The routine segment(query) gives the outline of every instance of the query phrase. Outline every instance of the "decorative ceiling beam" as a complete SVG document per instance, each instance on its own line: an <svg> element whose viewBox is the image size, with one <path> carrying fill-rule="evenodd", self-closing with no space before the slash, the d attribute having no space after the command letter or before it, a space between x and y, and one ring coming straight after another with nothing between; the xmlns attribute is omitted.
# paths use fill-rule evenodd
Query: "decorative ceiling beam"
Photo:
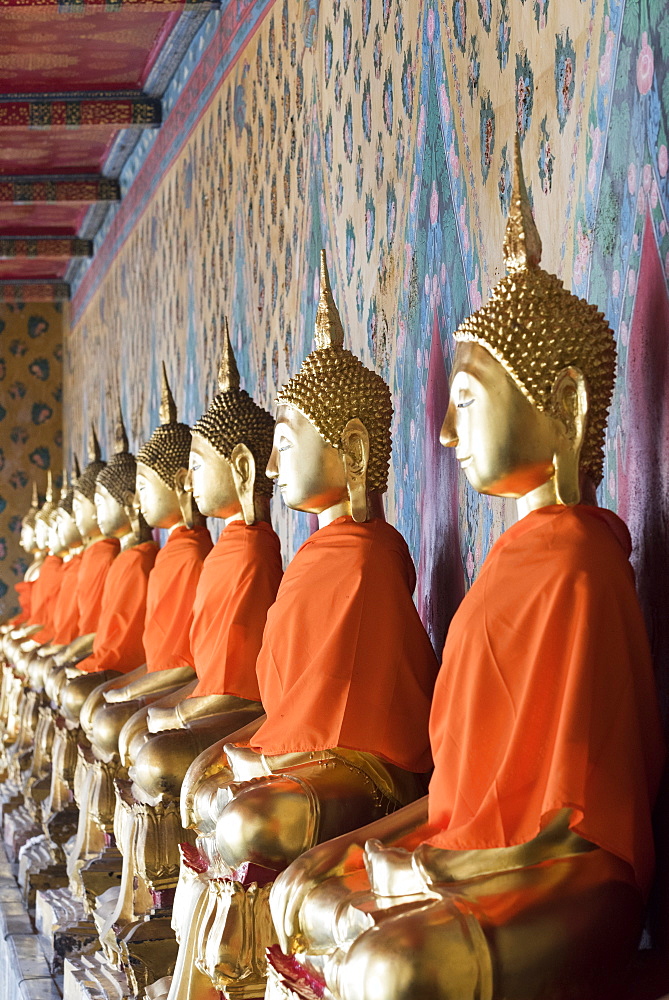
<svg viewBox="0 0 669 1000"><path fill-rule="evenodd" d="M111 202L120 200L120 187L118 181L111 178L78 176L32 177L28 176L0 177L0 203L21 204L28 204L37 202L94 204L100 202Z"/></svg>
<svg viewBox="0 0 669 1000"><path fill-rule="evenodd" d="M38 237L0 236L0 260L20 258L43 258L58 259L87 258L93 256L93 244L91 240L74 237Z"/></svg>
<svg viewBox="0 0 669 1000"><path fill-rule="evenodd" d="M31 302L59 302L68 301L70 297L70 287L66 282L30 280L24 281L0 281L0 303L8 303L13 304Z"/></svg>
<svg viewBox="0 0 669 1000"><path fill-rule="evenodd" d="M73 129L104 125L121 128L133 126L137 127L154 128L161 124L161 103L159 99L147 97L140 93L91 93L83 92L76 94L3 95L0 99L0 128L23 128L46 129L64 128Z"/></svg>

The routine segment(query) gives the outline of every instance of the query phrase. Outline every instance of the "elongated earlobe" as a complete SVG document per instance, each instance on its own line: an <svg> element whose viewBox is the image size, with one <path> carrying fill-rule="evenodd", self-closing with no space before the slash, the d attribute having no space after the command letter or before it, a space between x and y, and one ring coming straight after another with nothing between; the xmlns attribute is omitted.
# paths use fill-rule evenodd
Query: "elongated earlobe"
<svg viewBox="0 0 669 1000"><path fill-rule="evenodd" d="M248 525L254 524L256 519L255 500L255 459L247 445L239 443L234 448L230 458L232 473L244 521Z"/></svg>
<svg viewBox="0 0 669 1000"><path fill-rule="evenodd" d="M194 518L192 490L187 487L188 470L184 468L180 468L176 473L174 479L176 495L184 524L191 529L194 525Z"/></svg>
<svg viewBox="0 0 669 1000"><path fill-rule="evenodd" d="M555 416L564 428L559 446L553 457L555 491L559 503L566 506L576 505L581 501L580 482L580 457L585 433L588 408L587 391L583 374L575 367L567 367L557 376L553 389L552 409Z"/></svg>

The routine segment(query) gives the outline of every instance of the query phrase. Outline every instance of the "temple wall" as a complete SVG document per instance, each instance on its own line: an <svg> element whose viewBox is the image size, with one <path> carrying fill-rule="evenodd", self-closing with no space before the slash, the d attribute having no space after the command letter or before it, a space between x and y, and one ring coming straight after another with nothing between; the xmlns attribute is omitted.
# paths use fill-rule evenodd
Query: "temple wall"
<svg viewBox="0 0 669 1000"><path fill-rule="evenodd" d="M33 478L37 482L40 495L45 495L46 469L52 467L57 485L61 483L62 453L62 362L63 314L60 305L31 303L23 305L0 304L0 619L18 607L13 584L22 579L29 562L19 544L22 515L30 508Z"/></svg>
<svg viewBox="0 0 669 1000"><path fill-rule="evenodd" d="M68 452L82 451L87 419L97 418L103 439L110 440L109 402L119 386L134 446L147 437L157 420L159 365L165 358L183 419L193 421L213 394L223 315L228 317L245 387L267 406L310 348L316 307L318 251L325 246L349 346L389 380L395 403L393 460L387 514L407 538L419 570L418 603L438 646L448 618L497 536L513 516L512 505L473 494L436 438L445 407L453 330L487 295L502 272L502 239L510 192L513 133L518 128L530 194L544 245L544 267L560 275L568 287L598 303L616 331L621 363L609 431L601 501L625 514L632 529L635 557L658 654L666 655L669 590L666 577L669 459L667 424L667 277L669 270L667 115L669 90L666 62L669 16L661 0L441 0L289 0L242 0L211 16L200 59L186 67L168 104L169 115L139 164L123 177L124 197L75 296L65 354L65 435ZM307 518L284 510L276 500L273 515L288 559L308 532Z"/></svg>

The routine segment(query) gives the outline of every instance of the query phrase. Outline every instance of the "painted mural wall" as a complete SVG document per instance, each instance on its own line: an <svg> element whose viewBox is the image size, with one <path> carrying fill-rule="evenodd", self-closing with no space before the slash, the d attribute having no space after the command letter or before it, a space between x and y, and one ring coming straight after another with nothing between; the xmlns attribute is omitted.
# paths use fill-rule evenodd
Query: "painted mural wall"
<svg viewBox="0 0 669 1000"><path fill-rule="evenodd" d="M63 314L60 304L29 304L20 305L0 304L0 620L19 608L13 584L22 579L29 561L19 544L21 519L31 506L32 482L36 481L42 499L46 488L46 469L53 468L57 487L62 482L62 392Z"/></svg>
<svg viewBox="0 0 669 1000"><path fill-rule="evenodd" d="M438 446L455 326L483 301L502 272L502 239L510 195L512 135L519 131L529 191L544 244L543 265L605 311L619 338L620 370L608 441L602 501L626 514L632 528L637 563L658 650L667 655L668 610L657 598L657 585L666 582L669 451L667 432L667 277L669 266L667 130L669 15L662 0L558 0L242 0L213 15L200 60L185 69L166 122L128 186L122 203L73 301L73 326L65 347L66 447L80 449L91 416L110 437L108 399L119 384L135 446L148 436L157 420L159 364L165 358L182 414L190 422L200 414L214 390L222 320L227 315L245 386L266 406L311 347L316 304L319 249L325 247L349 346L391 383L395 407L392 475L387 500L388 517L406 536L419 569L418 605L438 648L448 620L496 537L515 515L511 505L476 496L457 473L453 456ZM284 510L276 500L273 515L288 559L310 529L305 517Z"/></svg>

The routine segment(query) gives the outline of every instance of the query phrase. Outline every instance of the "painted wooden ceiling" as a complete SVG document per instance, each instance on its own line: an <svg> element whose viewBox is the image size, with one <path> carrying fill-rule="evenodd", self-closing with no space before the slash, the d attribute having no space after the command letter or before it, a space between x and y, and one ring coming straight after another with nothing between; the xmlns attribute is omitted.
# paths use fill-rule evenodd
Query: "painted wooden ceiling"
<svg viewBox="0 0 669 1000"><path fill-rule="evenodd" d="M159 129L162 117L160 96L209 9L216 4L208 0L77 0L0 0L0 301L68 298L68 279L82 259L93 255L95 235L109 210L120 197L119 173L144 129Z"/></svg>

